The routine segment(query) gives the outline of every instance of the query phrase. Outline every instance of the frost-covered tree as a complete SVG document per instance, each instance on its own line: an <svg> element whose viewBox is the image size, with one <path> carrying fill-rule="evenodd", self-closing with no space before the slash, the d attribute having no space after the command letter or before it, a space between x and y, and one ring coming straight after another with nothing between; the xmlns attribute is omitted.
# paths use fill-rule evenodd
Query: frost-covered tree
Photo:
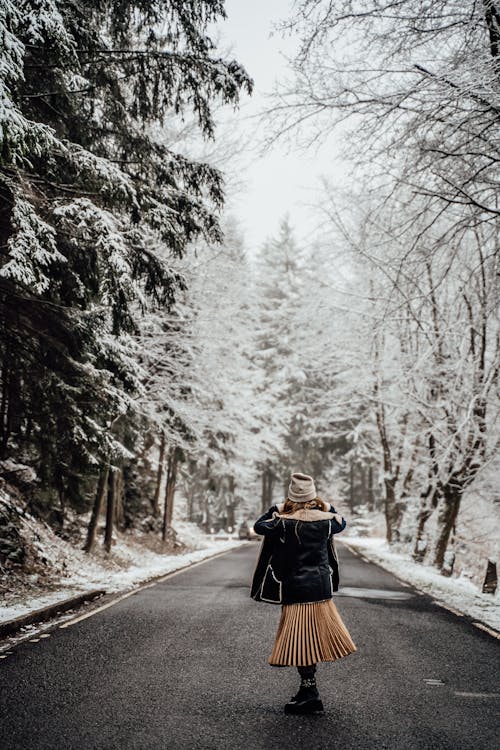
<svg viewBox="0 0 500 750"><path fill-rule="evenodd" d="M256 450L255 381L255 370L251 361L255 331L255 309L251 275L238 228L230 219L225 222L225 240L211 256L204 247L190 250L181 264L188 284L171 312L153 316L153 325L143 332L144 355L149 373L144 403L160 430L159 449L159 487L161 483L163 461L168 467L165 491L175 489L171 479L173 466L188 502L188 517L199 520L209 529L214 523L234 526L236 506L244 499L243 490L251 475ZM171 522L174 495L168 501Z"/></svg>
<svg viewBox="0 0 500 750"><path fill-rule="evenodd" d="M436 4L418 0L385 3L374 0L304 0L294 5L293 17L283 25L300 38L300 50L291 64L293 75L279 90L270 113L279 136L295 134L306 143L324 138L341 122L347 135L345 153L352 165L352 190L340 213L326 211L328 224L353 251L353 268L373 304L361 312L370 323L372 344L364 367L373 405L366 413L379 437L389 539L397 540L403 515L413 515L409 525L416 551L443 569L448 545L456 534L462 497L477 485L492 460L499 436L494 426L497 413L498 343L496 260L498 250L499 72L499 6L496 0L466 4L448 0Z"/></svg>
<svg viewBox="0 0 500 750"><path fill-rule="evenodd" d="M331 229L352 252L352 266L359 307L371 345L364 347L365 361L356 372L357 383L366 383L372 406L367 415L378 432L385 501L388 541L398 541L403 520L418 559L425 557L442 569L449 543L458 530L461 501L493 461L498 445L498 401L497 388L500 358L497 309L498 291L496 233L490 224L460 233L460 242L443 241L453 216L434 216L432 234L420 230L418 245L411 252L407 250L415 229L427 225L431 215L415 202L405 203L406 191L392 188L380 204L350 199L357 207L350 217L348 209L330 210ZM403 209L412 220L408 234L397 233Z"/></svg>
<svg viewBox="0 0 500 750"><path fill-rule="evenodd" d="M223 2L108 2L78 5L62 0L21 1L0 0L0 36L3 40L0 62L0 247L0 313L2 320L0 347L2 387L0 441L3 457L15 449L35 464L48 493L57 490L62 505L81 496L85 478L102 464L127 454L134 442L132 411L145 374L138 365L134 338L141 307L171 305L183 282L168 259L183 254L188 243L200 237L209 242L221 240L216 213L223 200L221 173L205 163L198 163L166 146L160 135L163 122L192 112L204 137L213 137L213 102L237 103L241 89L251 90L251 81L238 63L219 57L207 32L209 24L224 17Z"/></svg>
<svg viewBox="0 0 500 750"><path fill-rule="evenodd" d="M279 122L278 129L284 133L300 131L306 141L325 137L337 123L353 115L346 152L351 160L368 159L372 174L377 166L384 175L397 172L437 211L453 213L457 206L468 206L485 221L497 221L499 142L498 138L500 34L500 6L497 0L472 3L444 0L436 5L425 0L405 0L387 3L375 0L302 0L295 4L293 15L283 26L299 38L299 51L292 63L293 78L281 86L273 111ZM460 223L470 223L469 215L464 212Z"/></svg>
<svg viewBox="0 0 500 750"><path fill-rule="evenodd" d="M305 290L301 276L301 257L289 219L285 218L281 223L278 235L265 243L257 259L256 278L256 290L259 306L258 332L254 359L259 371L258 396L261 412L261 425L260 429L261 453L258 466L262 479L261 503L264 510L272 504L273 492L278 488L281 493L289 468L287 440L291 421L294 417L292 403L292 393L295 386L304 376L304 363L301 359L299 342L300 336L295 317L296 306Z"/></svg>

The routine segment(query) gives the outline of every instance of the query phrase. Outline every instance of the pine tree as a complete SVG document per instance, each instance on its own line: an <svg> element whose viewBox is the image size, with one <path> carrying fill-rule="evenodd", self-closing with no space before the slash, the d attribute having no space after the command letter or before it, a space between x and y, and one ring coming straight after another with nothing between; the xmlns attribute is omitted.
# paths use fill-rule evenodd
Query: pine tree
<svg viewBox="0 0 500 750"><path fill-rule="evenodd" d="M219 253L207 263L196 269L191 289L197 312L193 329L196 351L193 372L195 379L194 390L197 395L196 408L200 421L203 451L195 451L197 483L213 493L215 514L228 525L233 526L235 509L244 498L251 479L258 449L258 442L255 437L258 426L255 386L256 369L251 360L255 339L255 297L249 264L238 227L229 219L225 226L225 241Z"/></svg>
<svg viewBox="0 0 500 750"><path fill-rule="evenodd" d="M213 101L237 104L241 88L251 91L251 81L237 62L220 59L207 33L208 24L224 17L223 2L212 2L105 2L91 5L52 0L0 1L0 36L4 42L0 62L0 315L2 323L0 346L2 388L0 434L2 456L15 449L36 464L50 500L56 491L63 509L67 500L78 504L89 474L97 474L100 466L129 453L135 432L126 426L143 378L133 338L141 308L171 305L184 280L170 266L170 257L182 255L188 243L201 236L210 243L222 237L216 214L223 201L222 175L207 164L193 162L163 145L160 128L167 119L192 114L205 138L214 136Z"/></svg>
<svg viewBox="0 0 500 750"><path fill-rule="evenodd" d="M257 293L260 303L259 325L255 362L260 370L259 397L261 412L261 452L259 467L262 478L262 490L261 503L264 510L271 504L275 488L283 486L291 468L290 452L288 443L290 427L294 418L294 408L293 393L298 383L305 378L304 364L300 355L300 340L304 332L298 329L297 310L304 293L301 276L301 258L289 220L285 218L281 223L278 237L265 243L259 258Z"/></svg>
<svg viewBox="0 0 500 750"><path fill-rule="evenodd" d="M254 369L250 360L255 328L252 287L248 263L237 227L230 220L225 222L225 238L217 253L207 257L207 248L197 248L186 255L183 265L187 288L172 311L161 321L159 315L154 315L144 346L151 374L145 403L158 426L158 454L161 447L161 434L166 435L166 459L179 449L182 461L178 472L190 501L190 517L210 517L234 526L234 512L253 468L256 448L255 429ZM212 506L210 513L205 506L207 495L211 496ZM168 506L171 513L172 501L169 497Z"/></svg>

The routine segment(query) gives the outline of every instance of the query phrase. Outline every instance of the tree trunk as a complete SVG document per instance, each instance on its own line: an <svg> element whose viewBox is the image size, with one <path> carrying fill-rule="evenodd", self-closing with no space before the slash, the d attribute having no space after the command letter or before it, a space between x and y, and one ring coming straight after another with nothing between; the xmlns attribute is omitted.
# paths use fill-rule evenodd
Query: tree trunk
<svg viewBox="0 0 500 750"><path fill-rule="evenodd" d="M415 538L413 554L414 561L422 562L424 559L426 550L422 548L421 544L423 539L425 524L432 514L434 509L425 503L423 503L420 508L417 518L417 526L415 534Z"/></svg>
<svg viewBox="0 0 500 750"><path fill-rule="evenodd" d="M495 62L497 70L499 69L497 64L500 54L500 12L498 9L494 0L483 0L484 14L489 36L489 41L490 53Z"/></svg>
<svg viewBox="0 0 500 750"><path fill-rule="evenodd" d="M233 503L230 503L227 507L227 530L231 529L231 532L234 531L235 525L235 507Z"/></svg>
<svg viewBox="0 0 500 750"><path fill-rule="evenodd" d="M364 505L368 504L367 492L366 473L366 469L364 465L360 464L358 468L360 479L360 497L361 501Z"/></svg>
<svg viewBox="0 0 500 750"><path fill-rule="evenodd" d="M420 441L418 435L414 442L412 453L410 459L409 466L401 485L401 498L405 498L409 496L410 491L413 479L417 461L420 445Z"/></svg>
<svg viewBox="0 0 500 750"><path fill-rule="evenodd" d="M369 511L373 511L375 506L375 499L373 481L373 465L370 463L368 466L367 494L367 502Z"/></svg>
<svg viewBox="0 0 500 750"><path fill-rule="evenodd" d="M181 453L179 447L171 447L168 454L167 473L164 501L164 509L162 533L162 540L166 541L172 523L174 502L174 498L177 476L177 469Z"/></svg>
<svg viewBox="0 0 500 750"><path fill-rule="evenodd" d="M162 429L161 434L158 465L155 492L153 502L153 515L158 517L160 510L160 494L164 468L164 458L166 443L166 438L165 433Z"/></svg>
<svg viewBox="0 0 500 750"><path fill-rule="evenodd" d="M111 550L112 540L115 509L115 471L110 468L108 473L107 494L106 516L106 520L104 542L104 546L108 554Z"/></svg>
<svg viewBox="0 0 500 750"><path fill-rule="evenodd" d="M399 539L400 510L396 502L395 487L394 488L395 483L393 477L384 477L385 494L384 501L384 512L386 523L386 538L389 543L400 540Z"/></svg>
<svg viewBox="0 0 500 750"><path fill-rule="evenodd" d="M427 446L430 460L430 464L428 474L428 485L425 491L421 495L420 509L417 518L417 525L413 556L416 561L423 562L427 550L421 549L425 525L437 506L439 499L439 488L438 465L436 459L436 446L434 434L431 432L428 437L428 444Z"/></svg>
<svg viewBox="0 0 500 750"><path fill-rule="evenodd" d="M350 461L349 472L349 503L351 514L354 512L354 463L351 457Z"/></svg>
<svg viewBox="0 0 500 750"><path fill-rule="evenodd" d="M462 494L462 487L454 483L445 486L438 510L438 534L434 549L434 553L433 564L441 570L443 566L446 553L451 533L455 526L460 506Z"/></svg>
<svg viewBox="0 0 500 750"><path fill-rule="evenodd" d="M4 459L8 456L9 442L12 434L18 433L21 428L22 416L20 401L21 384L19 375L12 366L12 353L9 343L5 352L1 378L2 382L2 391L0 409L0 458Z"/></svg>
<svg viewBox="0 0 500 750"><path fill-rule="evenodd" d="M268 501L269 490L268 489L269 478L267 469L264 469L262 475L261 501L261 513L265 513L269 508Z"/></svg>
<svg viewBox="0 0 500 750"><path fill-rule="evenodd" d="M8 403L8 389L10 373L8 362L9 350L7 349L4 359L2 369L2 392L0 404L0 458L4 459L6 456L6 452L9 439L9 427L7 423Z"/></svg>
<svg viewBox="0 0 500 750"><path fill-rule="evenodd" d="M191 487L187 493L186 498L187 496L187 518L189 522L193 522L194 508L194 491Z"/></svg>
<svg viewBox="0 0 500 750"><path fill-rule="evenodd" d="M211 526L211 522L210 507L209 498L208 491L205 495L205 530L208 535L210 532Z"/></svg>
<svg viewBox="0 0 500 750"><path fill-rule="evenodd" d="M268 468L263 470L262 479L262 492L261 501L262 513L264 513L269 509L272 504L274 483L275 481L275 477L272 471Z"/></svg>
<svg viewBox="0 0 500 750"><path fill-rule="evenodd" d="M261 500L261 512L262 514L266 512L268 508L267 504L267 471L265 468L262 473L262 477Z"/></svg>
<svg viewBox="0 0 500 750"><path fill-rule="evenodd" d="M235 482L233 476L229 476L228 481L228 485L229 501L226 508L227 510L227 527L234 531L235 525L235 510L236 504L234 494L235 496Z"/></svg>
<svg viewBox="0 0 500 750"><path fill-rule="evenodd" d="M164 494L163 522L162 529L162 540L166 542L168 530L168 520L169 484L172 462L172 457L173 451L171 447L168 453L167 463L167 467L166 484Z"/></svg>
<svg viewBox="0 0 500 750"><path fill-rule="evenodd" d="M61 531L63 530L65 521L66 509L66 499L65 490L62 481L59 484L58 491L58 495L60 511L60 527Z"/></svg>
<svg viewBox="0 0 500 750"><path fill-rule="evenodd" d="M98 522L103 503L105 490L107 485L109 467L107 466L101 469L98 479L94 502L88 527L86 540L83 550L88 553L91 552L95 543Z"/></svg>
<svg viewBox="0 0 500 750"><path fill-rule="evenodd" d="M385 495L384 500L384 512L386 523L386 538L388 543L399 540L399 527L401 520L401 511L399 506L396 501L395 487L397 479L397 475L393 470L391 448L386 429L384 406L379 400L376 411L376 419L382 448L383 458ZM374 391L378 397L378 386Z"/></svg>
<svg viewBox="0 0 500 750"><path fill-rule="evenodd" d="M123 500L123 473L120 469L115 472L115 520L117 528L123 531L125 524L125 518Z"/></svg>
<svg viewBox="0 0 500 750"><path fill-rule="evenodd" d="M173 517L174 501L177 479L177 470L181 455L180 448L176 447L173 452L173 456L171 469L168 484L169 499L168 500L168 527L171 528Z"/></svg>

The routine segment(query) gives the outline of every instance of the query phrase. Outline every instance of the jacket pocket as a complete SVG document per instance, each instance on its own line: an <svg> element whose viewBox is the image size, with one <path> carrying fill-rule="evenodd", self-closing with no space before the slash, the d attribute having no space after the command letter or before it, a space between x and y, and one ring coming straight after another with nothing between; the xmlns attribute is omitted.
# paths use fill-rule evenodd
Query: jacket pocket
<svg viewBox="0 0 500 750"><path fill-rule="evenodd" d="M262 601L278 604L282 602L282 583L275 575L270 563L267 567L262 584L260 593L260 597Z"/></svg>

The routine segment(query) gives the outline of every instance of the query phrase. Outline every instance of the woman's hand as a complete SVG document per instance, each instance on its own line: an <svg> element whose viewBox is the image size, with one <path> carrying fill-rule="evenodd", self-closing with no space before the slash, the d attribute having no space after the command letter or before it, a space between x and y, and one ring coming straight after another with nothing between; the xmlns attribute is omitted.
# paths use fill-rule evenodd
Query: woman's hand
<svg viewBox="0 0 500 750"><path fill-rule="evenodd" d="M268 535L274 533L278 526L281 520L278 514L278 505L273 505L269 510L258 519L254 525L254 531L260 535Z"/></svg>

